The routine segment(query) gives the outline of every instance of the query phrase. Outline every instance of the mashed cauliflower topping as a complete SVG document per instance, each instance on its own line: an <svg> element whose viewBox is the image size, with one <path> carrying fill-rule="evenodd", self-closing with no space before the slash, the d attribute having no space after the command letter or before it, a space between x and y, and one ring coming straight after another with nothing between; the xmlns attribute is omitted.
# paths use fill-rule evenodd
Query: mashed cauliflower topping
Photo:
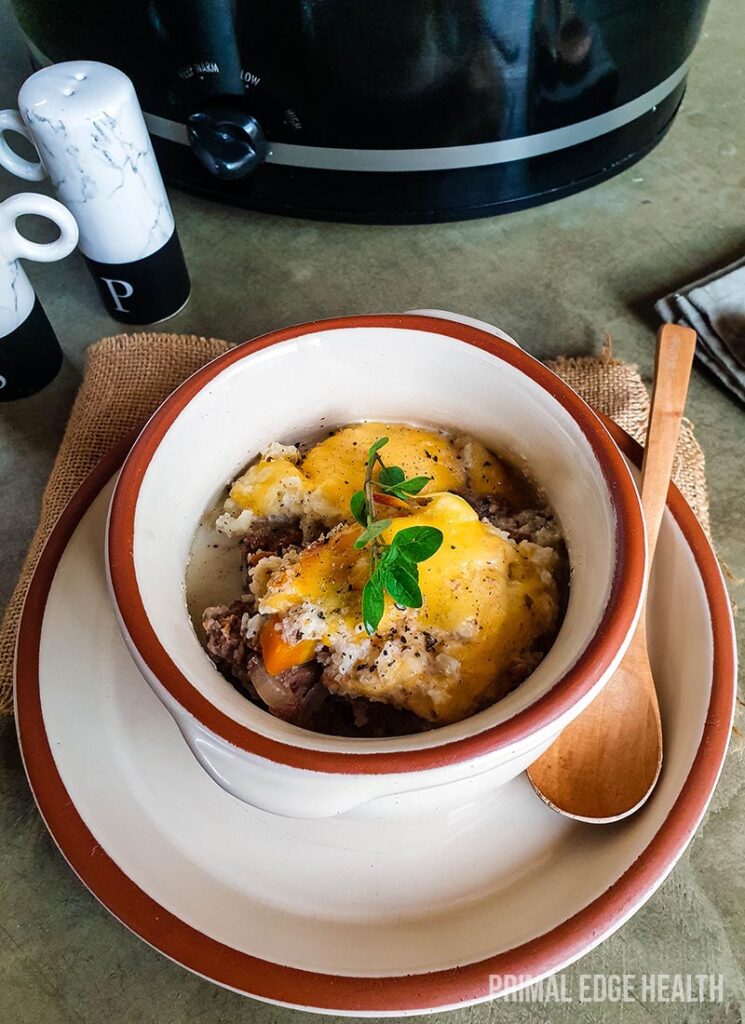
<svg viewBox="0 0 745 1024"><path fill-rule="evenodd" d="M272 443L232 485L217 526L229 536L246 538L258 522L297 522L307 543L287 547L282 554L257 552L246 568L251 614L245 613L240 628L247 645L270 630L283 650L301 650L319 666L320 681L329 693L346 699L378 702L407 711L433 726L458 721L501 698L538 664L558 628L561 604L557 580L563 553L560 532L550 514L530 532L519 515L525 500L525 487L514 469L475 440L399 424L363 423L343 428L303 453L297 447ZM408 477L423 475L431 478L416 500L390 511L391 524L381 536L388 545L398 530L414 526L434 526L444 534L441 547L418 567L422 607L404 609L385 596L385 611L375 633L369 637L362 626L361 594L371 571L371 549L353 546L362 531L350 514L350 498L363 485L367 450L381 435L389 438L385 451L387 464L400 466ZM503 510L505 529L496 513L482 519L478 507Z"/></svg>

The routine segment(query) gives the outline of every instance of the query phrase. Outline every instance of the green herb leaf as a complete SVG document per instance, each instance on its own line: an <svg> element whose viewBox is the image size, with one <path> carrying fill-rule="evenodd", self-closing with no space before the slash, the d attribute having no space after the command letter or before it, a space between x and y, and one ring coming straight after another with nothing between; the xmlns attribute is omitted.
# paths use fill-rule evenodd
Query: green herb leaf
<svg viewBox="0 0 745 1024"><path fill-rule="evenodd" d="M382 487L399 484L405 481L405 476L404 471L399 467L394 466L390 467L383 467L379 473L378 482Z"/></svg>
<svg viewBox="0 0 745 1024"><path fill-rule="evenodd" d="M358 523L365 527L367 526L366 505L366 499L364 491L361 490L353 494L350 503L350 508L353 516Z"/></svg>
<svg viewBox="0 0 745 1024"><path fill-rule="evenodd" d="M411 527L399 530L389 546L379 536L391 525L392 519L375 520L375 488L382 494L391 494L402 499L418 494L432 478L428 476L415 477L407 481L403 468L396 466L385 466L377 453L388 441L387 436L376 440L369 448L366 467L364 490L356 492L350 500L350 508L355 520L365 527L353 545L359 550L372 542L371 565L373 571L362 592L362 617L365 630L370 635L376 631L385 611L385 592L401 607L418 608L423 605L423 597L419 583L418 563L430 558L439 548L443 540L442 531L432 527ZM377 480L373 480L373 471L376 461L381 464Z"/></svg>
<svg viewBox="0 0 745 1024"><path fill-rule="evenodd" d="M387 519L373 522L359 537L354 544L355 549L360 549L364 547L371 541L391 525L391 519Z"/></svg>
<svg viewBox="0 0 745 1024"><path fill-rule="evenodd" d="M374 634L384 613L385 605L383 589L379 573L376 571L366 583L362 595L362 613L364 627L369 636Z"/></svg>
<svg viewBox="0 0 745 1024"><path fill-rule="evenodd" d="M375 461L376 453L384 446L388 443L389 439L388 437L383 437L376 440L371 446L368 452L368 463L367 461L368 470L371 469Z"/></svg>
<svg viewBox="0 0 745 1024"><path fill-rule="evenodd" d="M419 493L432 478L425 476L421 476L400 482L390 487L384 488L387 493L392 493L399 497L405 497L408 495L415 495Z"/></svg>
<svg viewBox="0 0 745 1024"><path fill-rule="evenodd" d="M387 560L383 572L383 582L386 589L396 604L411 608L418 608L422 606L423 598L419 585L416 565L403 560L393 558Z"/></svg>
<svg viewBox="0 0 745 1024"><path fill-rule="evenodd" d="M399 485L399 490L412 495L419 494L422 490L433 477L421 476L419 477L415 477L405 481Z"/></svg>
<svg viewBox="0 0 745 1024"><path fill-rule="evenodd" d="M424 561L434 555L441 545L443 540L443 532L435 527L423 526L404 528L396 533L391 544L391 551L404 557L404 559L416 563Z"/></svg>

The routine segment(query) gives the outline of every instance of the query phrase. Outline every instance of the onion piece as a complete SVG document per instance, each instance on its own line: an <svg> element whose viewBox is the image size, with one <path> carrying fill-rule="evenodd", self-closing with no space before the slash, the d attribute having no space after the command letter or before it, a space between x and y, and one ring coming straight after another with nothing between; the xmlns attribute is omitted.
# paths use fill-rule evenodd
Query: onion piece
<svg viewBox="0 0 745 1024"><path fill-rule="evenodd" d="M263 702L270 708L278 710L288 708L295 700L294 696L287 686L278 681L279 677L271 676L267 671L261 658L257 657L249 662L248 671L249 679Z"/></svg>

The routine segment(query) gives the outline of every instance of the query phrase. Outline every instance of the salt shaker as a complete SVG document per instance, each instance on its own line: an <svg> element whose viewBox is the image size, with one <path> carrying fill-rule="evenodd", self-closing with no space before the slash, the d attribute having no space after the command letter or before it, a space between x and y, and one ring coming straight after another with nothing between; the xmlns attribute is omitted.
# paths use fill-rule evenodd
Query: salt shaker
<svg viewBox="0 0 745 1024"><path fill-rule="evenodd" d="M63 357L59 343L19 259L47 262L58 260L72 252L78 241L78 228L72 215L58 201L43 195L27 193L13 196L0 204L0 403L26 397L40 390L55 377L61 366ZM16 226L16 219L27 214L36 214L55 222L60 234L56 240L45 244L33 242L21 235Z"/></svg>
<svg viewBox="0 0 745 1024"><path fill-rule="evenodd" d="M18 96L21 119L14 119L14 111L0 113L0 130L22 130L39 152L40 163L24 160L0 144L0 161L12 172L36 181L44 167L62 203L73 213L80 230L80 247L111 317L124 323L153 324L176 314L189 300L190 282L170 206L133 84L124 73L106 64L83 60L56 64L36 72L22 86Z"/></svg>

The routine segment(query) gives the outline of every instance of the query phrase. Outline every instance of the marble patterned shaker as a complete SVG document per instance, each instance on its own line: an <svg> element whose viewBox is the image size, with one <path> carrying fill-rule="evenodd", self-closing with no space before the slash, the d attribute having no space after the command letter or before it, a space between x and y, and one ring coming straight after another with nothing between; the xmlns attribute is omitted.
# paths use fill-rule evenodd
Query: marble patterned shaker
<svg viewBox="0 0 745 1024"><path fill-rule="evenodd" d="M133 84L123 72L103 63L82 60L56 64L34 73L21 87L18 99L24 132L36 147L42 165L16 157L14 171L37 180L43 166L63 204L73 213L80 231L80 246L110 316L125 323L152 324L176 314L189 300L190 283L173 216Z"/></svg>
<svg viewBox="0 0 745 1024"><path fill-rule="evenodd" d="M73 251L78 241L78 229L74 218L64 206L48 196L26 193L13 196L0 204L0 403L29 396L40 390L55 377L61 366L63 357L57 338L35 293L34 289L19 260L24 259L47 262L63 258ZM59 229L59 237L50 243L33 242L22 235L16 227L17 218L31 213L51 220Z"/></svg>

